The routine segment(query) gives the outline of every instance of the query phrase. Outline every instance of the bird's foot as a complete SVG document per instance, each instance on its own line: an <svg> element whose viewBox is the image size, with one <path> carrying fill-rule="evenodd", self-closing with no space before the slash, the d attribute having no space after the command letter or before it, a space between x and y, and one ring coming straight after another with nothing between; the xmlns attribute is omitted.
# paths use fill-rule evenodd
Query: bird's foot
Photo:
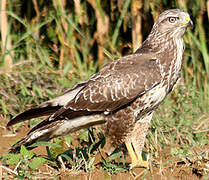
<svg viewBox="0 0 209 180"><path fill-rule="evenodd" d="M126 143L126 146L128 151L131 158L131 163L130 165L131 169L134 168L138 167L149 168L149 164L148 161L143 160L141 152L140 154L139 154L135 152L133 148L131 143Z"/></svg>
<svg viewBox="0 0 209 180"><path fill-rule="evenodd" d="M139 167L148 168L149 168L149 164L148 161L142 159L142 155L140 153L139 157L138 155L136 155L136 159L132 159L132 163L130 165L131 169Z"/></svg>

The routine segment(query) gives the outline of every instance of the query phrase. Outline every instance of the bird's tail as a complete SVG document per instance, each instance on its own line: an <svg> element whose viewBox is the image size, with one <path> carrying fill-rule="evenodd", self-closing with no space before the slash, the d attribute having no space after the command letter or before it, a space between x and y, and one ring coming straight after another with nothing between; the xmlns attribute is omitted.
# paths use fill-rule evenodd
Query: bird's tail
<svg viewBox="0 0 209 180"><path fill-rule="evenodd" d="M67 134L71 133L83 128L87 128L91 126L105 123L104 117L103 116L98 114L93 114L95 115L90 115L78 117L71 119L67 119L67 117L55 121L51 121L47 120L43 121L32 129L25 137L12 146L8 151L12 153L19 152L21 145L27 146L29 150L33 148L29 147L28 146L38 141L48 141L53 138L66 135Z"/></svg>
<svg viewBox="0 0 209 180"><path fill-rule="evenodd" d="M54 113L59 109L64 106L71 100L75 97L75 96L83 87L84 84L85 86L85 82L83 82L81 83L76 85L76 86L69 90L64 93L64 94L57 97L48 101L44 102L37 107L30 109L20 114L12 119L8 122L7 127L9 127L20 122L25 121L30 119L39 117L52 115Z"/></svg>

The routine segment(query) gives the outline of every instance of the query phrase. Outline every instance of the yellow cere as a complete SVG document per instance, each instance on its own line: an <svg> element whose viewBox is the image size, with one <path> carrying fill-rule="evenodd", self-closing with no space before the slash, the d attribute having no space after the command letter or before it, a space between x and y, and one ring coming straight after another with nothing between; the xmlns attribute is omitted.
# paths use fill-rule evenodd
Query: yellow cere
<svg viewBox="0 0 209 180"><path fill-rule="evenodd" d="M189 22L190 21L190 17L188 16L185 17L186 22Z"/></svg>

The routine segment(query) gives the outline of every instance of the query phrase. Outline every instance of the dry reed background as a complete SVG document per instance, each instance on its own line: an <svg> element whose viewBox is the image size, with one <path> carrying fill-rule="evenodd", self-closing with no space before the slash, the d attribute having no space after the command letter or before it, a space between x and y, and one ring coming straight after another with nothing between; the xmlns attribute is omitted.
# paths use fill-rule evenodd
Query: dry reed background
<svg viewBox="0 0 209 180"><path fill-rule="evenodd" d="M66 65L70 62L73 67L78 67L78 60L86 63L86 65L96 63L96 67L101 67L108 59L115 58L110 55L120 56L132 52L140 46L141 42L145 39L151 28L154 20L163 10L171 8L182 8L190 13L195 24L195 28L186 35L187 48L184 66L188 80L195 80L198 87L206 88L206 93L208 89L209 65L208 44L209 28L208 24L209 6L209 1L201 0L194 1L184 0L173 1L161 0L150 0L146 1L140 0L113 0L115 1L99 0L70 0L72 1L60 0L45 1L37 0L30 1L10 0L2 0L1 3L1 65L3 72L10 72L17 62L24 60L28 60L47 61L50 66L52 66L62 74ZM48 58L44 60L44 53L50 54ZM25 49L23 56L19 51ZM44 48L40 56L41 50L38 48Z"/></svg>

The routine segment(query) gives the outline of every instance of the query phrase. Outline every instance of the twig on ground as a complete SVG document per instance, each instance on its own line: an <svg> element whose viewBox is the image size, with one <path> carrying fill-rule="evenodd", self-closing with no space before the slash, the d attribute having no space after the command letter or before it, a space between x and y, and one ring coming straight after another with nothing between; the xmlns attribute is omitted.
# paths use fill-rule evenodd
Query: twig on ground
<svg viewBox="0 0 209 180"><path fill-rule="evenodd" d="M16 166L14 170L16 172L18 167L19 167L22 162L22 160L20 160Z"/></svg>
<svg viewBox="0 0 209 180"><path fill-rule="evenodd" d="M9 168L2 165L0 165L0 168L5 169L5 170L10 172L16 175L17 175L19 174L15 171Z"/></svg>

